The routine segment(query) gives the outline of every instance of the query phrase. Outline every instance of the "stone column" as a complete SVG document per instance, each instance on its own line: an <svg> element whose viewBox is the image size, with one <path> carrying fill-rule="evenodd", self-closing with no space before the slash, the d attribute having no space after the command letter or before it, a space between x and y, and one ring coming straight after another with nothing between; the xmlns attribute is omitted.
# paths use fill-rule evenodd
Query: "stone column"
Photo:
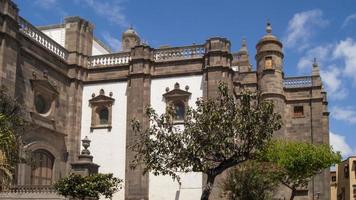
<svg viewBox="0 0 356 200"><path fill-rule="evenodd" d="M125 200L148 200L149 196L148 191L148 174L143 175L143 168L139 166L134 170L130 168L135 152L132 152L129 148L135 141L137 137L133 132L131 126L131 120L134 119L140 121L144 129L149 127L149 120L144 116L145 108L150 102L150 97L151 71L153 59L153 51L149 46L143 45L135 46L131 51L131 56L132 58L129 70L127 92L127 125L126 148L126 162L125 185Z"/></svg>
<svg viewBox="0 0 356 200"><path fill-rule="evenodd" d="M18 62L18 55L20 51L20 45L18 41L19 27L17 20L18 18L18 9L16 5L10 0L0 0L0 85L5 86L8 90L9 95L15 96L16 84L16 73Z"/></svg>

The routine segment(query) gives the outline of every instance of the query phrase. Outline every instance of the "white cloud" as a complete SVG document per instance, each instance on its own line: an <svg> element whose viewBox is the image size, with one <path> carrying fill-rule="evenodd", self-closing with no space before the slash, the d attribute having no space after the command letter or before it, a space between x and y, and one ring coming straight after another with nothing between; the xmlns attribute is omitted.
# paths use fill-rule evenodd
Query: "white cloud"
<svg viewBox="0 0 356 200"><path fill-rule="evenodd" d="M106 18L112 23L117 24L123 26L127 26L126 17L123 12L123 6L121 5L121 1L103 2L105 1L97 0L76 0L77 3L83 3L89 7L94 10L95 13L101 16Z"/></svg>
<svg viewBox="0 0 356 200"><path fill-rule="evenodd" d="M342 79L341 74L342 76L342 71L338 68L336 66L332 66L327 70L321 70L320 75L321 73L322 80L325 86L329 96L333 99L340 100L346 98L348 94L348 90L343 86Z"/></svg>
<svg viewBox="0 0 356 200"><path fill-rule="evenodd" d="M356 109L352 107L348 106L345 107L335 106L331 108L331 117L333 117L335 119L344 121L348 122L352 124L356 124Z"/></svg>
<svg viewBox="0 0 356 200"><path fill-rule="evenodd" d="M34 3L39 6L45 9L50 9L56 6L57 4L57 0L35 0L35 2Z"/></svg>
<svg viewBox="0 0 356 200"><path fill-rule="evenodd" d="M284 40L284 44L288 47L293 48L291 47L296 47L300 50L307 48L309 45L309 41L313 34L315 29L318 28L324 27L328 24L327 20L323 19L323 14L321 10L319 9L313 9L315 10L303 11L305 12L296 13L290 21L289 21L287 30L286 35Z"/></svg>
<svg viewBox="0 0 356 200"><path fill-rule="evenodd" d="M345 67L343 71L344 76L349 77L352 79L354 84L356 85L356 40L355 42L352 38L348 38L346 39L341 41L337 44L333 53L333 56L337 59L342 59L345 65Z"/></svg>
<svg viewBox="0 0 356 200"><path fill-rule="evenodd" d="M352 148L348 145L344 136L336 134L332 132L330 132L330 144L333 148L336 151L340 151L342 156L345 158L353 154L353 152Z"/></svg>
<svg viewBox="0 0 356 200"><path fill-rule="evenodd" d="M121 41L115 37L111 35L111 34L107 32L104 32L101 34L106 43L115 51L117 51L121 49Z"/></svg>
<svg viewBox="0 0 356 200"><path fill-rule="evenodd" d="M297 65L298 69L301 70L309 69L310 72L313 62L314 58L317 58L318 63L321 65L328 59L330 58L330 55L332 52L333 45L327 44L329 45L324 45L318 46L307 51L304 56L300 59Z"/></svg>
<svg viewBox="0 0 356 200"><path fill-rule="evenodd" d="M347 17L346 18L344 21L342 25L342 28L344 28L349 25L352 21L356 21L356 13L352 14Z"/></svg>

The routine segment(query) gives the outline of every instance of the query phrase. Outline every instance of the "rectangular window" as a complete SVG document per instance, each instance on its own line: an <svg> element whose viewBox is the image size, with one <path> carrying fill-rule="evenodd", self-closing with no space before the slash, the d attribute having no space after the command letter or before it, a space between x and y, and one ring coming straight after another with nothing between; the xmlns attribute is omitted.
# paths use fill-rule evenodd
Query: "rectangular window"
<svg viewBox="0 0 356 200"><path fill-rule="evenodd" d="M332 182L336 182L336 176L332 176Z"/></svg>
<svg viewBox="0 0 356 200"><path fill-rule="evenodd" d="M349 166L347 163L344 167L344 176L345 178L349 178Z"/></svg>
<svg viewBox="0 0 356 200"><path fill-rule="evenodd" d="M272 57L271 56L267 56L266 58L265 56L265 69L272 69Z"/></svg>
<svg viewBox="0 0 356 200"><path fill-rule="evenodd" d="M293 116L296 117L303 117L304 115L304 110L303 106L294 106L293 112Z"/></svg>

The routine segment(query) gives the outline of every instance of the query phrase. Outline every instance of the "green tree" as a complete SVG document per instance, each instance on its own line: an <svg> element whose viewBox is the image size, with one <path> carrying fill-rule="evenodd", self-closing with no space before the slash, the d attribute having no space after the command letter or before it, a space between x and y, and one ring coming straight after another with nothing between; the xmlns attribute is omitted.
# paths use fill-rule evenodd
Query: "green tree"
<svg viewBox="0 0 356 200"><path fill-rule="evenodd" d="M11 182L15 167L17 163L21 160L20 156L21 138L25 124L24 120L22 118L22 107L17 103L15 99L8 95L5 88L1 86L0 91L0 191L7 185Z"/></svg>
<svg viewBox="0 0 356 200"><path fill-rule="evenodd" d="M263 148L268 142L272 136L273 132L281 128L281 117L273 111L273 104L269 101L261 101L259 97L253 94L245 92L240 95L235 99L229 92L225 84L220 83L218 97L214 99L200 99L196 100L196 109L188 108L185 117L183 130L174 124L173 117L176 114L172 108L168 108L165 114L159 115L150 107L145 110L150 123L150 128L143 129L137 120L133 120L132 128L139 137L132 149L137 153L133 162L133 167L143 164L145 174L149 171L156 175L170 175L174 179L180 180L177 171L186 172L204 172L207 176L207 181L201 196L201 200L208 200L216 177L227 169L228 169L254 157L256 151Z"/></svg>
<svg viewBox="0 0 356 200"><path fill-rule="evenodd" d="M223 195L229 199L227 200L264 200L271 199L273 192L279 183L279 174L275 172L274 168L269 164L250 160L235 167L229 171L227 177L224 181L222 185L223 191Z"/></svg>
<svg viewBox="0 0 356 200"><path fill-rule="evenodd" d="M325 169L341 161L341 157L339 152L334 152L332 148L328 145L324 144L313 144L300 142L290 141L272 141L268 146L262 153L259 159L263 161L271 162L269 164L276 166L280 175L279 181L284 185L291 189L291 195L290 199L293 200L296 194L297 188L303 187L307 187L308 183L314 175L321 173Z"/></svg>
<svg viewBox="0 0 356 200"><path fill-rule="evenodd" d="M118 191L121 187L122 180L112 176L114 174L102 174L98 173L100 174L95 174L87 176L83 176L74 174L70 174L69 176L59 180L54 185L55 188L60 195L67 197L78 198L83 200L88 197L91 198L97 198L101 195L105 196L105 198L112 198L113 194Z"/></svg>

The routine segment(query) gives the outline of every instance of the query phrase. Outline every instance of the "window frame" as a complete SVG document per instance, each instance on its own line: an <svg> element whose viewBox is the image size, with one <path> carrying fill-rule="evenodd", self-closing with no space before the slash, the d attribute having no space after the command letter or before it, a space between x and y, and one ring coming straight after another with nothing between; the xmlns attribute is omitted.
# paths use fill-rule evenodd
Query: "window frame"
<svg viewBox="0 0 356 200"><path fill-rule="evenodd" d="M105 91L101 88L99 95L95 97L95 93L92 94L92 99L89 100L89 104L92 110L91 124L90 128L91 132L95 129L108 129L108 131L111 131L112 127L112 107L116 99L112 98L113 94L111 91L108 96L105 95ZM101 123L100 115L100 111L104 109L107 109L108 114L107 119L107 123Z"/></svg>
<svg viewBox="0 0 356 200"><path fill-rule="evenodd" d="M163 94L166 104L166 109L169 107L173 106L173 107L175 111L175 103L178 102L184 105L184 115L183 119L176 119L174 118L176 117L172 116L173 123L176 124L184 124L185 117L187 110L188 106L188 102L191 96L191 94L192 93L188 92L189 88L189 86L185 86L185 90L180 89L180 86L178 82L176 82L173 90L169 90L168 86L166 89L166 93Z"/></svg>
<svg viewBox="0 0 356 200"><path fill-rule="evenodd" d="M292 113L293 111L293 118L301 118L305 117L304 108L304 106L302 105L294 105L293 108ZM302 110L297 110L300 109Z"/></svg>

